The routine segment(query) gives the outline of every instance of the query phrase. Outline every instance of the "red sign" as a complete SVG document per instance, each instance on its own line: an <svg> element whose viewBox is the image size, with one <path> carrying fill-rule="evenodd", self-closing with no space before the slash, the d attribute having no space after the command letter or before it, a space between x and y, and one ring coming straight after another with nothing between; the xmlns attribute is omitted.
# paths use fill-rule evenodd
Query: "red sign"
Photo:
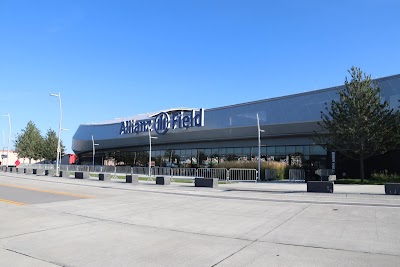
<svg viewBox="0 0 400 267"><path fill-rule="evenodd" d="M20 164L20 162L18 158L15 163L15 164L17 168Z"/></svg>

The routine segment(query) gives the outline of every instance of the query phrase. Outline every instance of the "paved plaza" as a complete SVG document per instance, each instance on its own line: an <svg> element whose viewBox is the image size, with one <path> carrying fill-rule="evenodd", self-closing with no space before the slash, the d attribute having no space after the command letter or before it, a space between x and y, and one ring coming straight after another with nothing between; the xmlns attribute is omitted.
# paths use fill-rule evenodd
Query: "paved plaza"
<svg viewBox="0 0 400 267"><path fill-rule="evenodd" d="M305 183L246 183L220 184L218 189L195 188L193 184L175 183L166 186L158 185L151 181L133 185L118 181L104 182L93 180L82 180L0 172L0 266L210 266L400 266L400 196L385 195L383 186L369 185L335 185L335 194L307 193Z"/></svg>

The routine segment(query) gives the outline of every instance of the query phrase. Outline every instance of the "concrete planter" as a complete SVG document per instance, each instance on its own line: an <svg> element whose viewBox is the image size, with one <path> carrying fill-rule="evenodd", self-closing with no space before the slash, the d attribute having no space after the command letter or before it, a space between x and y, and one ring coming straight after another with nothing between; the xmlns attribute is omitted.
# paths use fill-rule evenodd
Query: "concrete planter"
<svg viewBox="0 0 400 267"><path fill-rule="evenodd" d="M169 185L170 183L170 177L162 176L157 176L156 179L156 184L159 185Z"/></svg>
<svg viewBox="0 0 400 267"><path fill-rule="evenodd" d="M218 179L216 178L195 178L195 187L204 187L217 188L218 186Z"/></svg>
<svg viewBox="0 0 400 267"><path fill-rule="evenodd" d="M77 179L88 179L89 177L89 173L87 172L75 172L74 177Z"/></svg>
<svg viewBox="0 0 400 267"><path fill-rule="evenodd" d="M307 184L307 192L312 192L329 193L333 193L334 189L333 182L327 181L308 181Z"/></svg>
<svg viewBox="0 0 400 267"><path fill-rule="evenodd" d="M111 175L108 173L100 173L98 177L99 177L99 181L110 181L111 179Z"/></svg>
<svg viewBox="0 0 400 267"><path fill-rule="evenodd" d="M385 193L389 195L400 195L400 183L386 183L385 186Z"/></svg>
<svg viewBox="0 0 400 267"><path fill-rule="evenodd" d="M45 170L43 169L36 169L36 173L34 174L39 175L45 175Z"/></svg>
<svg viewBox="0 0 400 267"><path fill-rule="evenodd" d="M59 177L69 178L70 176L69 171L59 171Z"/></svg>
<svg viewBox="0 0 400 267"><path fill-rule="evenodd" d="M48 176L54 176L55 174L55 170L51 170L53 169L49 170L45 170L45 175Z"/></svg>
<svg viewBox="0 0 400 267"><path fill-rule="evenodd" d="M130 175L126 175L126 183L138 184L139 183L138 180L139 176L137 174L134 174Z"/></svg>

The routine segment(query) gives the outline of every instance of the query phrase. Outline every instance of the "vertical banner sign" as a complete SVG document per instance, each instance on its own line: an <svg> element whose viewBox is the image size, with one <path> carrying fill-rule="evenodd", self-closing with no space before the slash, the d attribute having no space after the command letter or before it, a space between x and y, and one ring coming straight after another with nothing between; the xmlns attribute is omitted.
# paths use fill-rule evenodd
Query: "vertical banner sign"
<svg viewBox="0 0 400 267"><path fill-rule="evenodd" d="M332 174L335 174L336 168L336 154L335 152L331 152L332 164Z"/></svg>

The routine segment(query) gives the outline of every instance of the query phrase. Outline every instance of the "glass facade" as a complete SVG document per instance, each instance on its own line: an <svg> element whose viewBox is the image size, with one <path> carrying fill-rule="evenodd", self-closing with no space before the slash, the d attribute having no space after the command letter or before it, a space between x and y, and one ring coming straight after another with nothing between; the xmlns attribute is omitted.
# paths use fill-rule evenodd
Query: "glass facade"
<svg viewBox="0 0 400 267"><path fill-rule="evenodd" d="M220 163L228 161L258 161L258 147L222 147L220 148L179 149L152 150L151 160L155 162L155 166L164 167L195 168L215 167ZM293 145L291 146L264 146L260 147L261 160L266 161L278 161L283 162L300 167L313 166L317 168L328 168L327 163L327 151L323 147L316 145ZM96 164L104 164L104 160L113 159L117 165L142 166L148 166L149 157L147 151L120 151L100 152L96 151ZM92 153L86 153L81 155L81 164L90 164L92 161Z"/></svg>

